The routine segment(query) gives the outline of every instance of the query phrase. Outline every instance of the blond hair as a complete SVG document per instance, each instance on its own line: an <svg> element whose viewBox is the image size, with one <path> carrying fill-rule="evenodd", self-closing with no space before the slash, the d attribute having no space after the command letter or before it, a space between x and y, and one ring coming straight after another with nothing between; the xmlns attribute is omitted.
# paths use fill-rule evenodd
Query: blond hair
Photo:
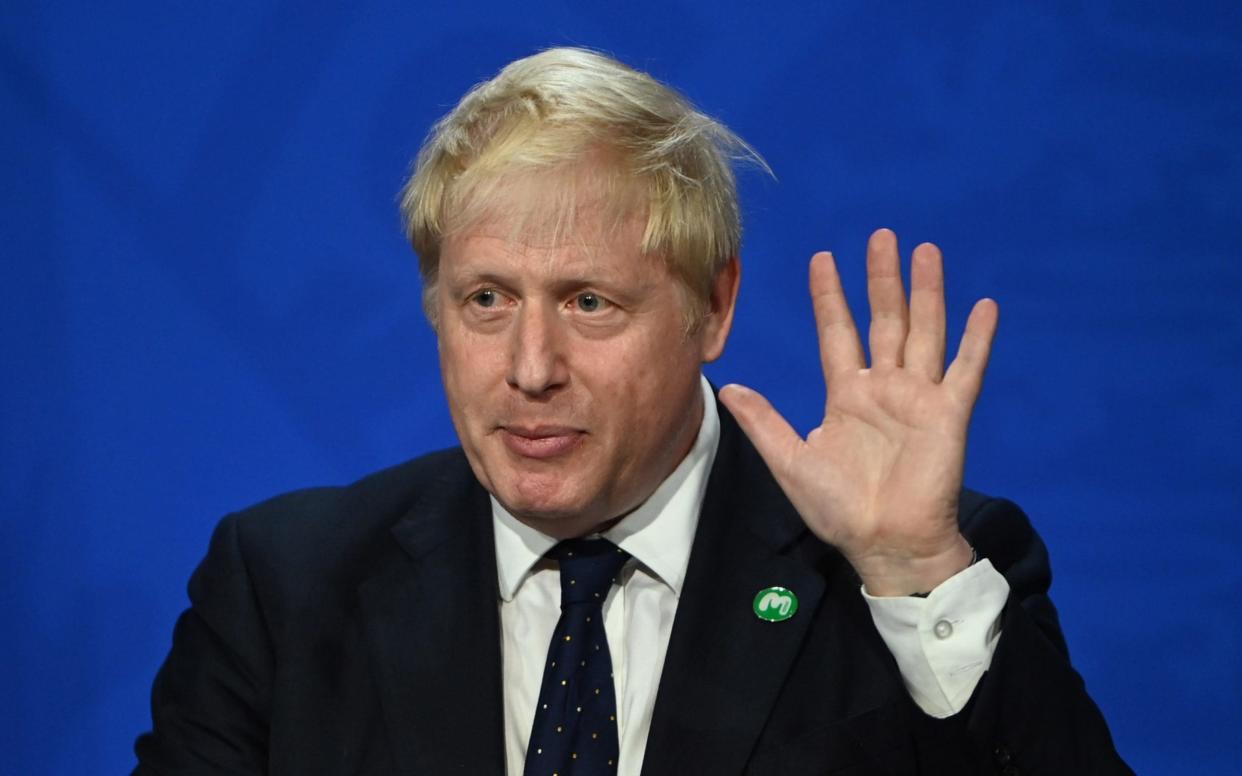
<svg viewBox="0 0 1242 776"><path fill-rule="evenodd" d="M646 216L640 249L660 255L685 286L689 326L700 320L715 275L740 249L740 215L732 162L747 159L767 171L767 165L749 145L719 122L695 109L684 96L648 75L600 53L578 48L553 48L508 64L492 79L475 86L433 128L402 191L400 205L406 232L418 255L424 286L424 306L432 323L441 244L445 237L489 215L505 185L524 178L543 179L575 168L583 159L607 160L594 195L611 206L616 217ZM557 234L572 228L577 195L571 178L558 181L556 202L526 205L554 209ZM519 213L517 223L534 212ZM522 204L505 201L509 209Z"/></svg>

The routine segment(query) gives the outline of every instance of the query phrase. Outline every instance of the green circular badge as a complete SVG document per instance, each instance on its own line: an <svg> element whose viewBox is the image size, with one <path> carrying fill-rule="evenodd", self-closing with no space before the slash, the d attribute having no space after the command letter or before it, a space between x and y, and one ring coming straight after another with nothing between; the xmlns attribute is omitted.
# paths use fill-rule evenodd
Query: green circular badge
<svg viewBox="0 0 1242 776"><path fill-rule="evenodd" d="M792 591L780 586L774 586L760 590L756 595L752 604L754 613L759 619L770 622L779 622L791 618L796 612L798 608L798 598Z"/></svg>

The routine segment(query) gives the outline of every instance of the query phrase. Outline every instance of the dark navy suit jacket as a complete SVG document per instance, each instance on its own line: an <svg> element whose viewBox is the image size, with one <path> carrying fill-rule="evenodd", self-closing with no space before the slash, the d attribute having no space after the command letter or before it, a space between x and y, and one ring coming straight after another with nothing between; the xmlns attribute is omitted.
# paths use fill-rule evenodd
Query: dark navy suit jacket
<svg viewBox="0 0 1242 776"><path fill-rule="evenodd" d="M137 740L138 774L504 774L504 760L498 595L489 501L459 449L428 455L344 487L293 492L222 520L189 587L192 605L177 622L171 651L156 680L152 700L154 729ZM948 720L931 720L913 703L860 595L858 578L840 555L809 532L727 410L721 407L721 438L673 627L644 761L643 776L755 774L1129 774L1117 755L1105 723L1070 664L1047 588L1051 580L1046 551L1024 515L1011 503L966 491L961 501L961 527L971 543L1003 573L1012 587L994 660L965 711ZM795 617L780 623L761 622L751 611L754 593L773 584L793 589L801 601Z"/></svg>

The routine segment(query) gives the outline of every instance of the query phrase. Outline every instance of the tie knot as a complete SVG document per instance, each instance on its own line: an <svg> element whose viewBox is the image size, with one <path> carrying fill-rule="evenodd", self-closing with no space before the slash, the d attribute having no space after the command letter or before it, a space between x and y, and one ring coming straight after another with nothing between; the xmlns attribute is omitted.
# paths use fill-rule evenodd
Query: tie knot
<svg viewBox="0 0 1242 776"><path fill-rule="evenodd" d="M562 608L567 604L584 603L602 604L616 576L629 556L626 552L605 539L573 539L560 542L548 553L548 557L559 561L562 599Z"/></svg>

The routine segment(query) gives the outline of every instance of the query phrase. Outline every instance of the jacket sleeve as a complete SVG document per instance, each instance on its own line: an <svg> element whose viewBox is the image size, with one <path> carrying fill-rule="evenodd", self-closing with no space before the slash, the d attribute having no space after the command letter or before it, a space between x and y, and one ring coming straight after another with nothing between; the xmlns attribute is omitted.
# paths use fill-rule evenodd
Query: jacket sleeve
<svg viewBox="0 0 1242 776"><path fill-rule="evenodd" d="M1001 634L992 662L968 706L958 717L973 745L978 771L1013 776L1020 774L1133 774L1116 751L1105 720L1087 692L1083 680L1072 667L1054 606L1048 596L1051 574L1047 550L1021 509L1006 500L987 500L963 519L963 531L982 557L988 557L1010 584L1010 595L1001 617Z"/></svg>
<svg viewBox="0 0 1242 776"><path fill-rule="evenodd" d="M139 737L135 746L138 761L135 776L187 774L266 774L270 687L274 661L270 636L242 548L238 521L231 515L217 526L208 553L191 578L188 589L191 607L180 616L174 631L172 648L155 680L152 693L152 730Z"/></svg>

